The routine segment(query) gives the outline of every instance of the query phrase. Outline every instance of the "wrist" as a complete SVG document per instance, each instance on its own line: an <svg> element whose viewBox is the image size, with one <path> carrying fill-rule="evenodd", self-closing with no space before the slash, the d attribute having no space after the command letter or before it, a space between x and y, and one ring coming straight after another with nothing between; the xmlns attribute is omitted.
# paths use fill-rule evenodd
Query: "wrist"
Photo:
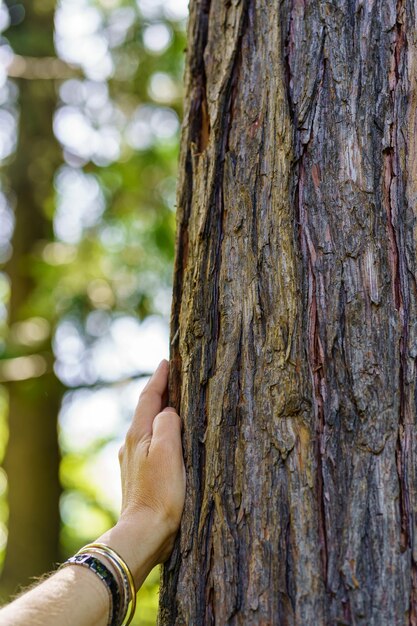
<svg viewBox="0 0 417 626"><path fill-rule="evenodd" d="M118 552L130 569L134 578L137 590L141 585L154 566L167 559L171 551L176 534L171 531L165 521L152 511L143 510L130 515L125 512L115 526L96 540L100 543L104 543Z"/></svg>

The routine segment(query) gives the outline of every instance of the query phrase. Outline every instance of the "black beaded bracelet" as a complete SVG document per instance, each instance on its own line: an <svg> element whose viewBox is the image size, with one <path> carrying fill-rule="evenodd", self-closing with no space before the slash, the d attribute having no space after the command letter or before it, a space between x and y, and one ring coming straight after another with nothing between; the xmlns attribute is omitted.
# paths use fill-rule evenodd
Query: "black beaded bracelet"
<svg viewBox="0 0 417 626"><path fill-rule="evenodd" d="M111 562L117 575L121 598L120 605L120 612L119 621L111 626L119 626L123 623L128 611L128 607L131 597L129 582L123 570L121 569L119 564L112 554L104 551L103 549L91 545L84 548L88 554L98 554ZM84 554L81 550L78 554Z"/></svg>
<svg viewBox="0 0 417 626"><path fill-rule="evenodd" d="M120 604L121 601L120 596L119 586L110 570L106 567L102 561L87 553L88 554L77 554L69 558L66 562L61 565L61 568L73 564L82 566L88 568L98 576L105 584L109 593L110 607L108 626L119 626Z"/></svg>

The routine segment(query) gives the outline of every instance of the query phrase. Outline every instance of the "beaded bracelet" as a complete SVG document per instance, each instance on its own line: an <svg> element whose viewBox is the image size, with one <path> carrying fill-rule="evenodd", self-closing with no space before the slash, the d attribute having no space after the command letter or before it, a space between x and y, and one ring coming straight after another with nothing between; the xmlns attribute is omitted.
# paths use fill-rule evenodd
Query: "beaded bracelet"
<svg viewBox="0 0 417 626"><path fill-rule="evenodd" d="M109 596L110 606L108 626L128 626L131 622L135 613L136 603L136 590L133 577L128 566L119 554L107 545L99 543L92 543L85 546L78 551L76 555L70 558L60 566L61 568L70 565L74 564L89 568L93 572L105 583ZM99 559L95 558L94 554L98 554L108 560L113 567L115 574L107 568L105 564ZM125 623L124 623L128 610L130 602L130 611Z"/></svg>
<svg viewBox="0 0 417 626"><path fill-rule="evenodd" d="M103 562L93 556L92 554L86 553L81 554L77 553L75 556L71 557L64 563L60 567L60 569L70 565L79 565L89 569L97 575L106 586L109 596L110 609L109 614L108 626L117 626L122 622L119 622L120 606L120 596L119 587L114 576L104 564ZM116 617L117 621L114 621Z"/></svg>
<svg viewBox="0 0 417 626"><path fill-rule="evenodd" d="M131 591L127 577L121 569L117 560L110 554L106 551L91 544L82 548L78 554L96 554L103 557L112 564L113 570L117 576L119 587L122 597L120 604L120 611L119 615L114 614L115 619L116 617L115 625L119 626L123 623L128 611L128 606L131 599ZM125 626L131 622L131 617L125 624ZM131 609L131 615L133 617Z"/></svg>
<svg viewBox="0 0 417 626"><path fill-rule="evenodd" d="M90 551L92 552L100 550L104 551L110 560L115 563L116 566L122 574L123 577L127 579L127 583L130 591L128 598L128 602L131 602L130 612L127 620L124 625L127 626L132 622L136 607L136 590L133 576L128 566L121 556L113 549L106 545L101 543L92 543L87 545L78 552L80 553Z"/></svg>

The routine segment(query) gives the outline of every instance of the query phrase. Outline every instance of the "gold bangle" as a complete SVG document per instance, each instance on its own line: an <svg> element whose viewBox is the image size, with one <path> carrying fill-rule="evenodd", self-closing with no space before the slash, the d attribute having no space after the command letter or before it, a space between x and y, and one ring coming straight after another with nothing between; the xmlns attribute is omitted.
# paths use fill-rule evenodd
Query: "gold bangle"
<svg viewBox="0 0 417 626"><path fill-rule="evenodd" d="M130 590L130 602L131 604L128 618L124 625L124 626L128 626L131 622L135 613L136 607L136 590L134 580L131 572L128 566L121 556L114 550L105 544L99 543L91 543L83 547L79 552L80 553L86 551L90 548L97 548L102 550L114 559L118 564L120 568L124 573L128 581Z"/></svg>

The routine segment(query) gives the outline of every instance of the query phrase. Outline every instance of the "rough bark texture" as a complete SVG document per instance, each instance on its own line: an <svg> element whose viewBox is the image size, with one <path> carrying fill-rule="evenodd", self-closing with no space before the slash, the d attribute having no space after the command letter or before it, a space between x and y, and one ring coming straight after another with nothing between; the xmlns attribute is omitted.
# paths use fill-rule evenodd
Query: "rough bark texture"
<svg viewBox="0 0 417 626"><path fill-rule="evenodd" d="M178 194L178 230L172 325L172 397L185 421L184 440L188 485L180 541L163 575L159 624L169 626L278 624L289 625L351 624L369 626L417 624L417 446L416 435L417 279L417 20L415 0L282 0L274 3L263 0L195 0L191 2L186 78L186 97Z"/></svg>

